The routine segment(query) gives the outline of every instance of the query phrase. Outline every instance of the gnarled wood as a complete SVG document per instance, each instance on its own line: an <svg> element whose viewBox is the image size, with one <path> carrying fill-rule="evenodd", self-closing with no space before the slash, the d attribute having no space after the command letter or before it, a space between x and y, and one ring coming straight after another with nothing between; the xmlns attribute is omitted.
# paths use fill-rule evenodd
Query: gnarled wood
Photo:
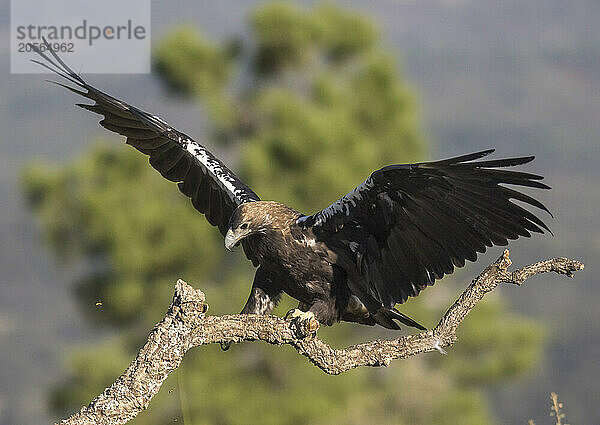
<svg viewBox="0 0 600 425"><path fill-rule="evenodd" d="M342 349L333 349L318 338L300 338L291 322L275 316L246 315L204 316L208 308L203 293L180 280L176 284L173 300L163 320L151 331L145 344L140 350L136 358L119 378L88 405L60 424L124 424L146 408L168 375L179 366L185 353L191 348L205 344L261 340L276 345L289 344L325 373L336 374L361 366L388 366L391 361L435 350L445 353L443 348L452 345L456 340L456 329L476 304L500 283L521 284L530 277L541 273L554 272L571 277L575 271L583 269L584 265L577 261L564 258L556 258L531 264L513 272L507 271L511 263L507 249L502 256L487 268L473 281L448 310L434 329L417 334L404 336L393 340L376 340Z"/></svg>

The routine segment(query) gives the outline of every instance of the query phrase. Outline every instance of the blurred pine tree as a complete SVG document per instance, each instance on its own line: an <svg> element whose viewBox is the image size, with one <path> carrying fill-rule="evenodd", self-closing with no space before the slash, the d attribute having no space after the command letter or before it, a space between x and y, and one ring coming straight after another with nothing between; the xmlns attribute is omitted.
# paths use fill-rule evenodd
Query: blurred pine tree
<svg viewBox="0 0 600 425"><path fill-rule="evenodd" d="M426 150L412 91L398 71L395 59L381 47L376 26L365 18L328 4L307 10L285 3L272 3L258 8L249 19L249 37L219 44L209 41L192 28L177 28L161 42L155 53L156 67L167 86L178 94L199 97L207 106L214 139L235 156L241 177L264 199L276 199L308 213L325 207L383 165L424 159ZM70 377L54 389L51 398L56 411L65 414L85 404L124 370L151 325L162 318L176 279L182 277L205 291L213 314L239 312L249 292L253 270L241 254L225 255L220 234L206 223L174 186L149 167L145 158L131 148L100 146L72 165L53 167L32 164L25 173L24 188L51 245L60 257L86 260L89 272L75 287L82 309L95 324L116 326L120 336L77 351L69 358ZM490 419L481 387L525 372L539 356L541 343L537 325L510 315L497 300L480 305L461 329L461 342L444 359L434 354L396 363L384 370L360 369L336 377L326 376L289 349L256 344L235 345L228 353L209 346L189 353L180 369L166 383L147 411L132 423L163 424L177 421L191 424L359 424L368 423L423 424L489 423ZM343 324L319 331L322 337L336 346L392 334L377 328ZM453 300L434 306L427 299L426 295L410 302L402 309L421 322L433 327L440 311ZM294 305L286 299L279 313Z"/></svg>

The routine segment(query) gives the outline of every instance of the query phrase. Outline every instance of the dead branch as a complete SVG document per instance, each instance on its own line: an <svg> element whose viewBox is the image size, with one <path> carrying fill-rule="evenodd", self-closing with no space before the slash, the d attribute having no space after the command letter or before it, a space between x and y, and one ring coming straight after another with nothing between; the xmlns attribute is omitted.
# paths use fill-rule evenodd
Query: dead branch
<svg viewBox="0 0 600 425"><path fill-rule="evenodd" d="M136 416L141 410L146 409L153 396L157 393L168 374L178 367L184 355L190 348L206 344L261 340L276 345L289 344L325 373L336 374L361 366L387 366L393 360L435 350L445 353L443 348L452 345L456 340L456 329L479 300L500 283L522 284L526 279L539 273L554 272L572 277L574 271L583 269L584 265L577 261L564 258L556 258L529 265L513 272L507 271L510 264L509 253L506 249L502 256L475 279L448 310L434 329L417 334L404 336L393 340L376 340L342 349L333 349L316 337L300 338L291 322L275 316L244 315L204 316L208 308L203 292L194 289L182 280L176 282L173 300L163 320L151 331L145 344L140 350L136 358L119 378L88 405L60 424L124 424Z"/></svg>

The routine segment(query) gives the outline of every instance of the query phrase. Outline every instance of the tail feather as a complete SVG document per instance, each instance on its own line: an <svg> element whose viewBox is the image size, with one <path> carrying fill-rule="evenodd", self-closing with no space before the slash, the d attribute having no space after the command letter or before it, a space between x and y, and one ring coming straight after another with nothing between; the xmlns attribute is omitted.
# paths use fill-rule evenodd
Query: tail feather
<svg viewBox="0 0 600 425"><path fill-rule="evenodd" d="M372 315L376 323L388 329L397 330L401 329L399 325L394 321L396 320L408 326L416 328L422 330L428 330L426 328L408 316L404 314L394 308L389 310L383 309L378 310L376 314Z"/></svg>

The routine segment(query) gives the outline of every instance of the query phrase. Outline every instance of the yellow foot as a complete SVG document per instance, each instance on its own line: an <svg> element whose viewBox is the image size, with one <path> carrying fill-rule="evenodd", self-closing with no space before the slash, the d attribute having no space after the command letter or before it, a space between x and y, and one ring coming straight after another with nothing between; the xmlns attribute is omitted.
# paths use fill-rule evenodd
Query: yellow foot
<svg viewBox="0 0 600 425"><path fill-rule="evenodd" d="M289 319L295 331L299 338L304 338L308 336L315 336L317 331L319 327L319 323L315 316L312 312L304 312L298 309L292 309L286 314L285 319Z"/></svg>

